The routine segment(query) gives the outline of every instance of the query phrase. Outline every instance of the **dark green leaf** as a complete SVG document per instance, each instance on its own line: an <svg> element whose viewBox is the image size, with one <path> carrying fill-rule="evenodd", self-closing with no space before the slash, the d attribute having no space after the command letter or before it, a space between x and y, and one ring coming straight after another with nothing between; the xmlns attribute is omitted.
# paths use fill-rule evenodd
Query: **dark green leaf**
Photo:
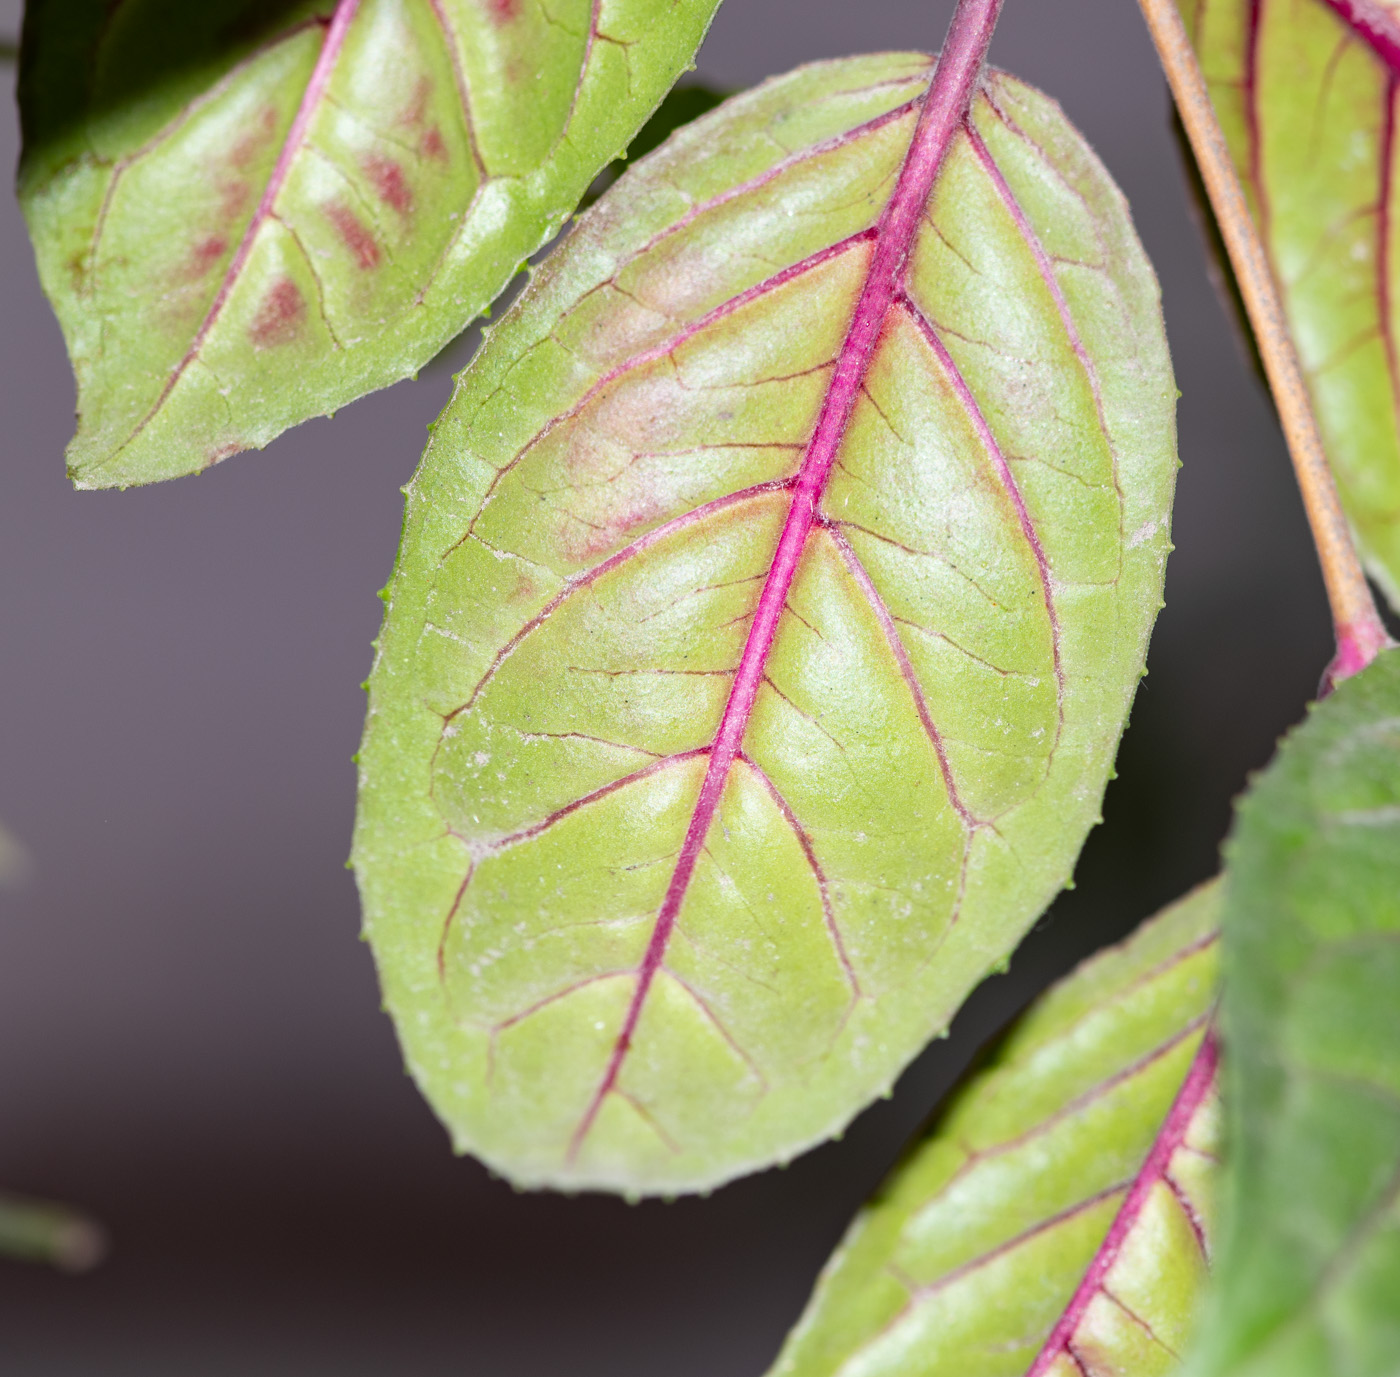
<svg viewBox="0 0 1400 1377"><path fill-rule="evenodd" d="M1391 651L1337 689L1290 737L1241 805L1227 860L1223 1029L1228 1053L1225 1080L1230 1149L1216 1290L1202 1326L1202 1347L1189 1369L1193 1377L1393 1377L1400 1368L1400 652Z"/></svg>

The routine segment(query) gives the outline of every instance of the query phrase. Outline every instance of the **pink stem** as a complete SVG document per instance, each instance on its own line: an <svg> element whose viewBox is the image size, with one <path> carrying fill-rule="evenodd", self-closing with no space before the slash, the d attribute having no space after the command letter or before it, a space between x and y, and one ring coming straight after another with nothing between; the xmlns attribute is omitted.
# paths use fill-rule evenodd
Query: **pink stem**
<svg viewBox="0 0 1400 1377"><path fill-rule="evenodd" d="M1338 623L1336 627L1337 649L1323 676L1319 692L1322 697L1327 696L1337 684L1366 668L1380 652L1394 645L1377 614L1376 619L1353 623L1348 622Z"/></svg>

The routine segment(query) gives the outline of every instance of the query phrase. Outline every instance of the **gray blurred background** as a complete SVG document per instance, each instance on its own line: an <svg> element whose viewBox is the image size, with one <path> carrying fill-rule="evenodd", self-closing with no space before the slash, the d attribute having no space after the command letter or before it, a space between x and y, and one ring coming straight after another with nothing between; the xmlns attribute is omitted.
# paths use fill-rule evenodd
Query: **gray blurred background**
<svg viewBox="0 0 1400 1377"><path fill-rule="evenodd" d="M609 1199L520 1195L449 1151L445 1136L404 1075L359 928L347 856L364 677L400 524L400 491L451 385L447 363L194 479L125 494L73 494L62 473L74 397L59 333L40 292L14 199L0 194L0 816L35 857L28 886L0 894L0 1185L80 1202L113 1232L110 1260L81 1278L0 1262L0 1371L30 1377L224 1375L462 1377L760 1377L849 1217L980 1042L1049 980L1214 869L1232 798L1312 693L1330 648L1319 578L1272 414L1209 283L1150 45L1132 0L1008 0L992 59L1056 95L1122 183L1162 280L1181 397L1181 474L1166 602L1105 815L1066 894L1003 976L982 989L956 1025L842 1141L705 1199L631 1206ZM728 0L699 59L700 78L733 89L811 59L885 47L937 47L953 0ZM0 163L16 156L13 68L5 68ZM0 0L0 38L19 32L20 0Z"/></svg>

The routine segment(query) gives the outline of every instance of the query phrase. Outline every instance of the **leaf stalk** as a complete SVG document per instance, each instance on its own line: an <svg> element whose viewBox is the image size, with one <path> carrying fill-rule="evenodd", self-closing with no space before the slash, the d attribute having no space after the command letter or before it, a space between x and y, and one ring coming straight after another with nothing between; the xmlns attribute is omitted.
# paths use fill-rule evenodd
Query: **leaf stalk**
<svg viewBox="0 0 1400 1377"><path fill-rule="evenodd" d="M1278 412L1320 563L1336 635L1336 652L1323 677L1323 692L1366 667L1391 642L1377 609L1343 511L1265 247L1254 224L1203 76L1175 0L1139 0L1230 258Z"/></svg>

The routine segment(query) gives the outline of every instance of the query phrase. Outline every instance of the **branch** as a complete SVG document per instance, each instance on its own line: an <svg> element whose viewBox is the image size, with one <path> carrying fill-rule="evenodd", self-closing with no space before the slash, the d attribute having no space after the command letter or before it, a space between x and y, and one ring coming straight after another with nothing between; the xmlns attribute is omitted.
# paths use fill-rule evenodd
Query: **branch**
<svg viewBox="0 0 1400 1377"><path fill-rule="evenodd" d="M1139 0L1194 154L1236 276L1279 415L1320 562L1334 624L1337 650L1323 678L1323 692L1366 667L1390 642L1365 577L1337 491L1264 246L1253 223L1202 74L1174 0Z"/></svg>

